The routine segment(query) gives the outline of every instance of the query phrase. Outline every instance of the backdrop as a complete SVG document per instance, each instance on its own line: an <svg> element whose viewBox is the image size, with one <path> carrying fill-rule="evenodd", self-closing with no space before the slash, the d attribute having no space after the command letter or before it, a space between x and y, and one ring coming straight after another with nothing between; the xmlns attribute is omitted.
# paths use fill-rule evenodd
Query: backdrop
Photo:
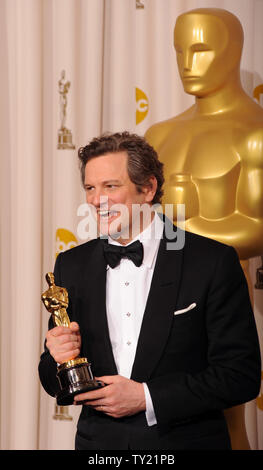
<svg viewBox="0 0 263 470"><path fill-rule="evenodd" d="M183 12L198 7L220 7L233 12L240 20L244 28L245 40L242 62L242 80L246 91L263 105L263 0L8 0L0 0L0 41L1 61L0 90L1 166L0 170L1 212L1 257L0 268L1 338L1 449L73 449L76 424L79 409L74 407L55 409L55 401L40 388L37 369L47 327L48 313L41 305L40 295L47 288L44 278L46 272L52 270L57 252L84 242L78 225L83 218L77 208L85 200L80 181L77 157L77 150L95 136L105 131L130 130L142 135L154 123L178 114L192 104L193 98L184 93L177 69L176 57L173 45L173 31L176 17ZM251 449L263 449L263 393L257 399L246 405L246 423ZM254 289L254 308L261 343L263 346L263 290ZM261 266L261 258L250 259L250 273L254 285L256 269Z"/></svg>

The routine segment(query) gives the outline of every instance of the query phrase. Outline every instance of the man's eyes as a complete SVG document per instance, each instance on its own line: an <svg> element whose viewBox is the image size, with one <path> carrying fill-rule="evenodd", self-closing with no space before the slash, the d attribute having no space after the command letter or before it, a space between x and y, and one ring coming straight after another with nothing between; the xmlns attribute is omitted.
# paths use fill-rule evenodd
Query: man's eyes
<svg viewBox="0 0 263 470"><path fill-rule="evenodd" d="M119 185L117 184L107 184L106 183L105 188L112 189L119 187ZM90 192L90 191L94 189L94 187L92 186L85 186L85 190Z"/></svg>

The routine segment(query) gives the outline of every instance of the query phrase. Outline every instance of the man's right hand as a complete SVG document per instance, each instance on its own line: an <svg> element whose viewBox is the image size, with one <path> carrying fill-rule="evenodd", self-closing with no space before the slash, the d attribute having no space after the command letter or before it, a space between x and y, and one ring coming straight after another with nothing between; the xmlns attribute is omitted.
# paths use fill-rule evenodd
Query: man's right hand
<svg viewBox="0 0 263 470"><path fill-rule="evenodd" d="M71 322L69 328L60 326L55 327L49 331L46 335L46 345L51 355L57 363L63 363L76 357L80 354L81 342L81 338L80 334L79 325L75 322Z"/></svg>

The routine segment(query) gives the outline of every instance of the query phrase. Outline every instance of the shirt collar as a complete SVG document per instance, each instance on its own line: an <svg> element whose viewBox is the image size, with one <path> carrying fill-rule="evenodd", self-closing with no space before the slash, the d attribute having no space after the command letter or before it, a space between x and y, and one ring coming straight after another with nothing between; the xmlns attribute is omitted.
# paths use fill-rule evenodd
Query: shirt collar
<svg viewBox="0 0 263 470"><path fill-rule="evenodd" d="M160 239L163 237L164 224L157 212L154 212L154 217L151 223L147 226L145 230L139 234L129 243L126 246L138 240L143 244L144 251L143 262L142 264L146 265L149 268L151 268L160 243ZM118 241L114 240L109 236L108 243L116 245L122 245Z"/></svg>

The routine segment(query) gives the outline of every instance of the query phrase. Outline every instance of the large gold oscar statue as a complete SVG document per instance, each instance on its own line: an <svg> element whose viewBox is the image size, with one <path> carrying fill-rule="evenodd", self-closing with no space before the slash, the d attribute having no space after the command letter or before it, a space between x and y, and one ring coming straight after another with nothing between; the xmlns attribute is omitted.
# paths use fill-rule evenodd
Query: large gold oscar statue
<svg viewBox="0 0 263 470"><path fill-rule="evenodd" d="M235 247L248 280L248 258L263 254L263 109L246 94L241 85L240 76L240 62L243 44L243 29L238 19L227 11L219 9L195 9L180 15L177 19L174 32L174 41L179 71L185 92L195 96L195 104L181 114L171 119L153 125L146 133L146 139L157 151L161 160L165 165L165 183L163 203L186 203L186 230L212 238ZM233 449L250 449L245 428L244 405L225 411Z"/></svg>

